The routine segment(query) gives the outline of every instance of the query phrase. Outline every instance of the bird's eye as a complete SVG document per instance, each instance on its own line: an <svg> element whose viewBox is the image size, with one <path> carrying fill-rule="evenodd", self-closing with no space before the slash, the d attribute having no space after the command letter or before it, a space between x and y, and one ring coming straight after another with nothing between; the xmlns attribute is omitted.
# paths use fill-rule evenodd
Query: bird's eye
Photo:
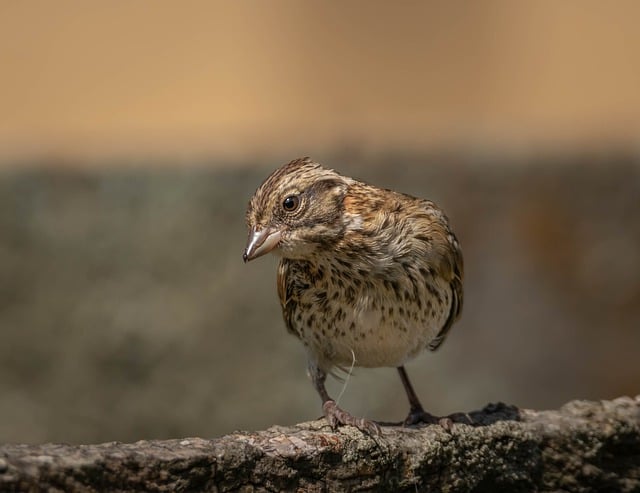
<svg viewBox="0 0 640 493"><path fill-rule="evenodd" d="M299 206L300 204L300 200L298 196L289 196L284 199L284 200L282 204L283 209L288 212L292 212L296 210Z"/></svg>

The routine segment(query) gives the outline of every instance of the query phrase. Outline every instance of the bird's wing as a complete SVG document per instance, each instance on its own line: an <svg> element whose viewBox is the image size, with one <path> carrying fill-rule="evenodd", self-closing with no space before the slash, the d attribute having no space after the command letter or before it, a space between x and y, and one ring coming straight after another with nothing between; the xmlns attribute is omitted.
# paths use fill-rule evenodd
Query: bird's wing
<svg viewBox="0 0 640 493"><path fill-rule="evenodd" d="M450 243L451 247L449 250L449 262L450 266L449 270L450 278L449 283L451 291L452 301L449 315L445 323L428 346L430 350L434 351L442 344L453 324L459 317L461 313L463 304L463 289L464 263L462 253L458 242L453 233L449 232Z"/></svg>
<svg viewBox="0 0 640 493"><path fill-rule="evenodd" d="M295 305L293 298L293 285L292 278L290 274L290 262L285 259L281 259L278 266L277 277L277 290L282 310L284 320L288 331L293 334L299 336L298 332L293 325L293 313Z"/></svg>

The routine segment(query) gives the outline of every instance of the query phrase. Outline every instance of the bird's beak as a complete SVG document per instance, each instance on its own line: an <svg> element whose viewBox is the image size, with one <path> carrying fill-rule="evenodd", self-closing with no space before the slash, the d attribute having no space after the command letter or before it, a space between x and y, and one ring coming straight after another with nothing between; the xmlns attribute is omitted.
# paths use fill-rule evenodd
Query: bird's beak
<svg viewBox="0 0 640 493"><path fill-rule="evenodd" d="M243 255L243 260L246 262L259 257L273 250L278 244L281 238L281 231L271 229L267 227L259 231L252 227L250 232L247 245Z"/></svg>

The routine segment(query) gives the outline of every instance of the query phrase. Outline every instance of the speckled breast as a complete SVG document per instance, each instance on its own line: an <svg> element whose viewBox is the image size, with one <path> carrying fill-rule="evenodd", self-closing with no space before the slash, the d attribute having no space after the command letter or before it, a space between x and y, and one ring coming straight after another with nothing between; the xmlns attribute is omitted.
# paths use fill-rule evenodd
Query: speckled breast
<svg viewBox="0 0 640 493"><path fill-rule="evenodd" d="M294 263L290 268L288 282L296 301L290 313L291 330L303 341L312 359L322 368L327 370L334 366L393 367L402 365L426 347L446 322L452 303L451 289L448 283L434 275L429 269L417 265L403 264L380 271L347 265L336 259L323 263Z"/></svg>

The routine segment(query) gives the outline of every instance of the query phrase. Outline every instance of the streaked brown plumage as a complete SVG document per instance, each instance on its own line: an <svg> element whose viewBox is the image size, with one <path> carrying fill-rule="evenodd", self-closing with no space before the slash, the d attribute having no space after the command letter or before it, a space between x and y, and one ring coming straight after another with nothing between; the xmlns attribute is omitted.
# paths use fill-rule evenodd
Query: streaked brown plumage
<svg viewBox="0 0 640 493"><path fill-rule="evenodd" d="M378 432L378 425L362 418L356 418L338 407L328 395L324 384L327 374L336 369L352 366L397 367L412 407L406 423L422 421L432 422L435 418L424 411L409 381L403 365L426 348L434 350L441 345L462 308L463 259L458 242L444 214L433 202L365 184L327 169L307 158L295 160L274 171L256 191L248 206L247 221L250 231L244 261L251 260L273 250L280 255L277 280L278 292L287 329L301 339L308 353L310 374L323 402L323 411L331 425L350 424L370 432Z"/></svg>

